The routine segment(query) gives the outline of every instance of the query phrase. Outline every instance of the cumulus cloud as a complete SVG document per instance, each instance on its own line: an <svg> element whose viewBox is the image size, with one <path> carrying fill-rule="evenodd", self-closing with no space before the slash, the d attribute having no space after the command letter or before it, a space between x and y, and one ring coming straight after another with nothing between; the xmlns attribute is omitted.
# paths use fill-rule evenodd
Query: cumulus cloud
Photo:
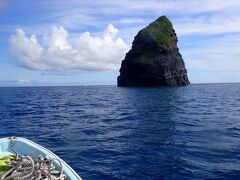
<svg viewBox="0 0 240 180"><path fill-rule="evenodd" d="M27 36L22 29L17 29L16 34L12 35L10 39L11 51L15 58L17 63L22 66L31 69L39 70L56 71L62 71L66 72L69 71L92 70L102 70L115 69L119 68L121 60L124 58L125 54L129 49L129 47L124 41L124 40L117 36L118 32L117 28L110 24L100 36L95 37L89 32L82 33L79 37L69 40L69 35L67 31L62 27L53 27L50 33L45 34L40 40L42 40L41 44L38 39L35 35Z"/></svg>

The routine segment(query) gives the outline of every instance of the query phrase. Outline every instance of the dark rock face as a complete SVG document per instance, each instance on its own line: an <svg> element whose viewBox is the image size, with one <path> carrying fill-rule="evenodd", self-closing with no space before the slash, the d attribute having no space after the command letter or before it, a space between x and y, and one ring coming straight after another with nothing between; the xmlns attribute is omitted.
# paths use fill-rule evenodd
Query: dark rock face
<svg viewBox="0 0 240 180"><path fill-rule="evenodd" d="M122 87L125 86L182 86L189 85L190 83L187 76L187 71L184 62L177 46L177 37L175 32L171 23L166 16L162 16L142 30L136 35L132 44L132 49L127 53L125 58L122 62L120 72L118 79L118 86Z"/></svg>

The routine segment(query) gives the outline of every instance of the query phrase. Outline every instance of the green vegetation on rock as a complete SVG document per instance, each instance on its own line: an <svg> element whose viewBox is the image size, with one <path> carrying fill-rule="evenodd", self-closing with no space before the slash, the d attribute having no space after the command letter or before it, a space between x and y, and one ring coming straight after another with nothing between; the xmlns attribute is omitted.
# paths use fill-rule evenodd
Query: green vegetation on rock
<svg viewBox="0 0 240 180"><path fill-rule="evenodd" d="M150 36L153 40L155 42L158 44L165 45L170 45L175 40L173 36L174 31L173 28L172 24L166 16L162 16L148 26L142 30L144 34L146 34ZM146 46L142 54L141 54L135 58L134 62L137 63L150 63L156 59L156 57L153 53L153 52L148 50L149 47Z"/></svg>
<svg viewBox="0 0 240 180"><path fill-rule="evenodd" d="M145 28L143 30L149 34L152 38L155 41L159 44L170 44L172 40L172 39L171 35L173 31L173 27L172 24L169 19L165 16L162 16L155 21Z"/></svg>
<svg viewBox="0 0 240 180"><path fill-rule="evenodd" d="M135 63L148 63L153 61L155 57L150 51L147 51L145 52L141 55L139 56L135 59Z"/></svg>

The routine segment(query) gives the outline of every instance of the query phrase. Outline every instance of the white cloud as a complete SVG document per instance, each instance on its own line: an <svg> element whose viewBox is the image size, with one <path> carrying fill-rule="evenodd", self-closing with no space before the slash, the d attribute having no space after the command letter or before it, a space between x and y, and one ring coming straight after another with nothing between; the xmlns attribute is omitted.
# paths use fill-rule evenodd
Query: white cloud
<svg viewBox="0 0 240 180"><path fill-rule="evenodd" d="M139 18L125 18L115 21L121 24L133 24L146 23L146 20Z"/></svg>
<svg viewBox="0 0 240 180"><path fill-rule="evenodd" d="M214 15L216 16L210 16L194 18L183 18L175 20L174 26L178 34L182 36L190 35L194 34L203 35L211 35L225 33L229 33L240 32L240 16L231 16L227 17L223 16L221 17Z"/></svg>
<svg viewBox="0 0 240 180"><path fill-rule="evenodd" d="M29 83L30 82L26 79L20 78L17 83L17 84L21 85L25 85Z"/></svg>
<svg viewBox="0 0 240 180"><path fill-rule="evenodd" d="M34 16L29 18L32 19L31 24L27 23L17 23L24 26L24 29L36 33L46 27L51 27L52 25L63 26L70 30L81 30L85 27L89 28L93 27L97 28L105 26L106 24L113 23L120 26L124 25L128 27L131 25L136 26L136 24L145 26L153 20L162 15L165 14L171 18L177 26L181 34L200 33L206 34L209 30L211 34L215 32L219 33L218 29L222 32L226 32L239 31L239 20L235 23L233 28L230 28L232 24L226 21L235 18L237 21L240 17L238 11L239 11L240 1L238 0L222 0L220 4L218 0L196 0L192 1L186 0L147 0L149 1L142 0L134 1L130 0L114 1L115 0L107 1L91 0L87 1L71 0L72 1L61 0L57 1L34 1L30 2L31 8L39 8L36 10L41 12L41 16ZM212 14L218 16L219 20L209 22L208 19L211 19ZM7 28L5 24L0 24L0 32ZM198 17L205 17L205 20L201 22ZM181 20L187 17L190 21ZM12 31L11 27L9 27L9 31ZM25 20L21 20L20 22L25 22Z"/></svg>
<svg viewBox="0 0 240 180"><path fill-rule="evenodd" d="M45 34L42 39L43 39L43 43L41 45L35 35L27 36L22 29L17 29L16 34L11 36L10 40L11 48L12 53L16 59L17 63L24 67L31 69L53 71L62 71L66 72L69 71L92 70L97 70L118 69L120 65L121 60L124 59L125 53L128 51L129 47L123 40L117 36L118 30L114 26L110 24L102 34L102 36L98 37L94 37L88 32L83 33L78 37L71 40L71 43L68 38L68 32L62 27L53 27L51 33Z"/></svg>
<svg viewBox="0 0 240 180"><path fill-rule="evenodd" d="M182 35L195 34L213 34L233 32L240 32L239 26L240 24L240 17L239 12L240 0L222 0L220 4L218 0L196 0L192 1L186 0L151 0L147 1L143 0L134 1L130 0L114 1L115 0L107 1L100 1L96 0L84 1L78 1L72 0L70 1L61 0L57 1L36 1L30 2L32 7L42 12L41 16L32 16L31 26L22 19L19 24L21 24L27 32L37 33L41 32L43 28L50 28L52 25L63 26L69 30L79 31L85 28L97 28L105 26L106 24L113 23L124 29L122 26L128 27L131 26L139 26L143 27L161 15L165 14L171 18L177 30L178 34ZM9 27L4 24L0 24L0 32L5 31L12 31L13 26L15 30L15 25L9 25Z"/></svg>
<svg viewBox="0 0 240 180"><path fill-rule="evenodd" d="M115 0L109 1L101 1L97 0L83 1L70 1L66 2L65 0L61 0L56 3L60 6L69 7L65 9L77 10L79 11L78 7L85 7L80 11L85 14L97 14L101 13L110 14L122 14L131 13L136 15L136 13L141 13L143 14L147 12L156 13L158 14L164 12L169 12L177 14L195 13L208 12L213 12L220 11L228 9L229 11L236 10L238 5L240 5L239 0L222 0L220 4L218 0L193 0L195 1L184 0L178 1L180 0L142 0L134 1L130 0L114 1ZM54 2L48 2L45 6L52 7L57 4L53 1ZM39 3L42 4L42 1Z"/></svg>
<svg viewBox="0 0 240 180"><path fill-rule="evenodd" d="M240 46L239 48L240 40L240 34L236 34L234 35L230 35L215 39L210 40L210 39L199 42L196 42L192 47L185 49L182 53L184 57L186 65L189 69L202 70L216 71L217 70L235 71L239 71L240 67Z"/></svg>

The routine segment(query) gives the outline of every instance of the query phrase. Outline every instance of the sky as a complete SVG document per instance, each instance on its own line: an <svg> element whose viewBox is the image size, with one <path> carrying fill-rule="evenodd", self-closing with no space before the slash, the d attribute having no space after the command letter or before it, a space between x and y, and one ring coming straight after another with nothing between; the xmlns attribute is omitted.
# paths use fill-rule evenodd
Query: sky
<svg viewBox="0 0 240 180"><path fill-rule="evenodd" d="M240 12L240 0L148 0L123 0L119 1L111 0L0 0L0 86L29 86L74 85L115 85L121 63L131 46L133 39L137 32L162 15L166 15L172 22L178 37L178 46L185 61L191 83L229 83L240 82Z"/></svg>

